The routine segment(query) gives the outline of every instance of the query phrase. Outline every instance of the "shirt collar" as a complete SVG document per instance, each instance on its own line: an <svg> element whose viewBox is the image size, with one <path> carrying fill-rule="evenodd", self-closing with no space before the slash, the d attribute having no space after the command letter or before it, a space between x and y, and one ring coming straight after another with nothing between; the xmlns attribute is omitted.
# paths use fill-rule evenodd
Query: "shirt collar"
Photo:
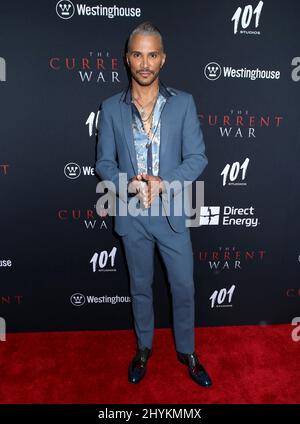
<svg viewBox="0 0 300 424"><path fill-rule="evenodd" d="M159 79L159 93L165 97L167 99L173 95L177 94L172 90L165 86L165 84L161 81ZM121 101L125 102L127 104L131 104L132 97L131 92L131 86L132 86L131 82L130 82L127 88L123 93L120 100Z"/></svg>

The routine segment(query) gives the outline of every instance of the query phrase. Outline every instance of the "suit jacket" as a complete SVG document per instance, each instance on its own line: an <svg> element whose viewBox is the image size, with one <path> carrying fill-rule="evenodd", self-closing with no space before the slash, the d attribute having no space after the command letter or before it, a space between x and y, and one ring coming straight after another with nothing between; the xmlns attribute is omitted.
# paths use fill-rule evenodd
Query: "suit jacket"
<svg viewBox="0 0 300 424"><path fill-rule="evenodd" d="M164 90L167 100L161 115L161 130L159 156L159 176L170 185L174 181L180 181L183 187L184 181L194 182L201 174L208 162L205 152L205 145L193 96L189 93L165 86L160 80L159 83L160 90ZM123 91L103 101L100 110L97 127L98 131L97 157L95 169L97 174L104 180L110 181L116 185L116 206L115 231L120 235L126 235L131 225L131 219L135 219L129 214L123 217L124 207L128 201L126 193L128 180L138 173L137 163L132 128L132 104L126 100L130 86L128 86L127 91ZM165 210L169 210L167 217L169 224L175 232L183 232L186 228L185 220L187 215L176 216L174 212L174 202L180 192L181 194L186 190L170 190L167 184L167 191L161 197Z"/></svg>

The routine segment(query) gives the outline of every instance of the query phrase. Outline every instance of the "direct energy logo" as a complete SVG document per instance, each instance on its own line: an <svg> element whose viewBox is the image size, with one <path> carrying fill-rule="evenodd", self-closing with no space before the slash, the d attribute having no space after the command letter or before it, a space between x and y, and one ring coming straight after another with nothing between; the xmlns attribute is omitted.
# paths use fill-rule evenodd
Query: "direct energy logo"
<svg viewBox="0 0 300 424"><path fill-rule="evenodd" d="M238 208L231 206L224 206L222 212L220 206L203 206L200 210L200 217L199 224L200 226L209 225L237 226L253 227L257 227L260 223L257 217L255 217L255 212L254 207L251 206L247 208Z"/></svg>
<svg viewBox="0 0 300 424"><path fill-rule="evenodd" d="M200 226L203 225L219 225L220 211L220 207L218 206L212 206L208 207L204 206L202 208L201 206L200 219Z"/></svg>

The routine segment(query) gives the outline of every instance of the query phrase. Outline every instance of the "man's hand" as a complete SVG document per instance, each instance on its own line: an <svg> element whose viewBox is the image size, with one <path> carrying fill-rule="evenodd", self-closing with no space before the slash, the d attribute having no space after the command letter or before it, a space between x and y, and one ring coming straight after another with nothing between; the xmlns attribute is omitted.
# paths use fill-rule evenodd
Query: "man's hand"
<svg viewBox="0 0 300 424"><path fill-rule="evenodd" d="M147 203L148 195L148 187L144 181L143 183L143 179L141 174L139 174L132 178L131 179L128 185L128 192L132 194L137 196L137 197L146 208L148 203L148 201Z"/></svg>
<svg viewBox="0 0 300 424"><path fill-rule="evenodd" d="M128 185L128 192L132 193L138 197L143 204L145 208L150 207L153 201L159 194L165 190L164 184L161 178L157 176L149 175L145 173L137 175L131 179Z"/></svg>
<svg viewBox="0 0 300 424"><path fill-rule="evenodd" d="M130 179L128 185L128 192L134 194L138 193L140 189L140 182L142 179L141 174L138 174Z"/></svg>
<svg viewBox="0 0 300 424"><path fill-rule="evenodd" d="M158 176L149 175L145 173L142 173L141 176L143 181L146 181L148 185L148 189L146 192L146 203L145 207L150 207L150 206L154 200L159 194L165 190L164 184L161 178Z"/></svg>

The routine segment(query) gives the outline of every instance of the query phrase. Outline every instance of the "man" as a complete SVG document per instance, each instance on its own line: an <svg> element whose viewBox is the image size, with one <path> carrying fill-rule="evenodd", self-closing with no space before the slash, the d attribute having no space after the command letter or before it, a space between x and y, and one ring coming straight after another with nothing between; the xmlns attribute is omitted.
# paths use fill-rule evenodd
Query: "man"
<svg viewBox="0 0 300 424"><path fill-rule="evenodd" d="M172 293L175 342L178 360L188 366L189 374L195 382L204 387L209 387L212 383L208 374L201 364L195 351L194 330L194 300L193 255L189 229L186 225L184 213L176 214L174 210L182 201L184 181L193 182L203 171L207 163L205 148L194 101L192 95L184 92L166 87L159 79L159 73L165 62L166 57L160 32L151 22L144 22L133 30L128 40L126 59L131 75L131 82L126 90L105 100L102 104L98 125L99 142L97 149L96 171L102 179L114 183L118 199L116 212L115 229L122 238L130 275L130 286L135 328L137 336L137 351L129 365L128 380L132 383L139 383L145 374L148 360L152 353L152 343L154 327L152 288L154 269L154 247L156 242L165 264ZM133 199L140 214L128 213L124 217L120 212L124 205L128 206ZM171 192L170 185L175 181L182 187Z"/></svg>

